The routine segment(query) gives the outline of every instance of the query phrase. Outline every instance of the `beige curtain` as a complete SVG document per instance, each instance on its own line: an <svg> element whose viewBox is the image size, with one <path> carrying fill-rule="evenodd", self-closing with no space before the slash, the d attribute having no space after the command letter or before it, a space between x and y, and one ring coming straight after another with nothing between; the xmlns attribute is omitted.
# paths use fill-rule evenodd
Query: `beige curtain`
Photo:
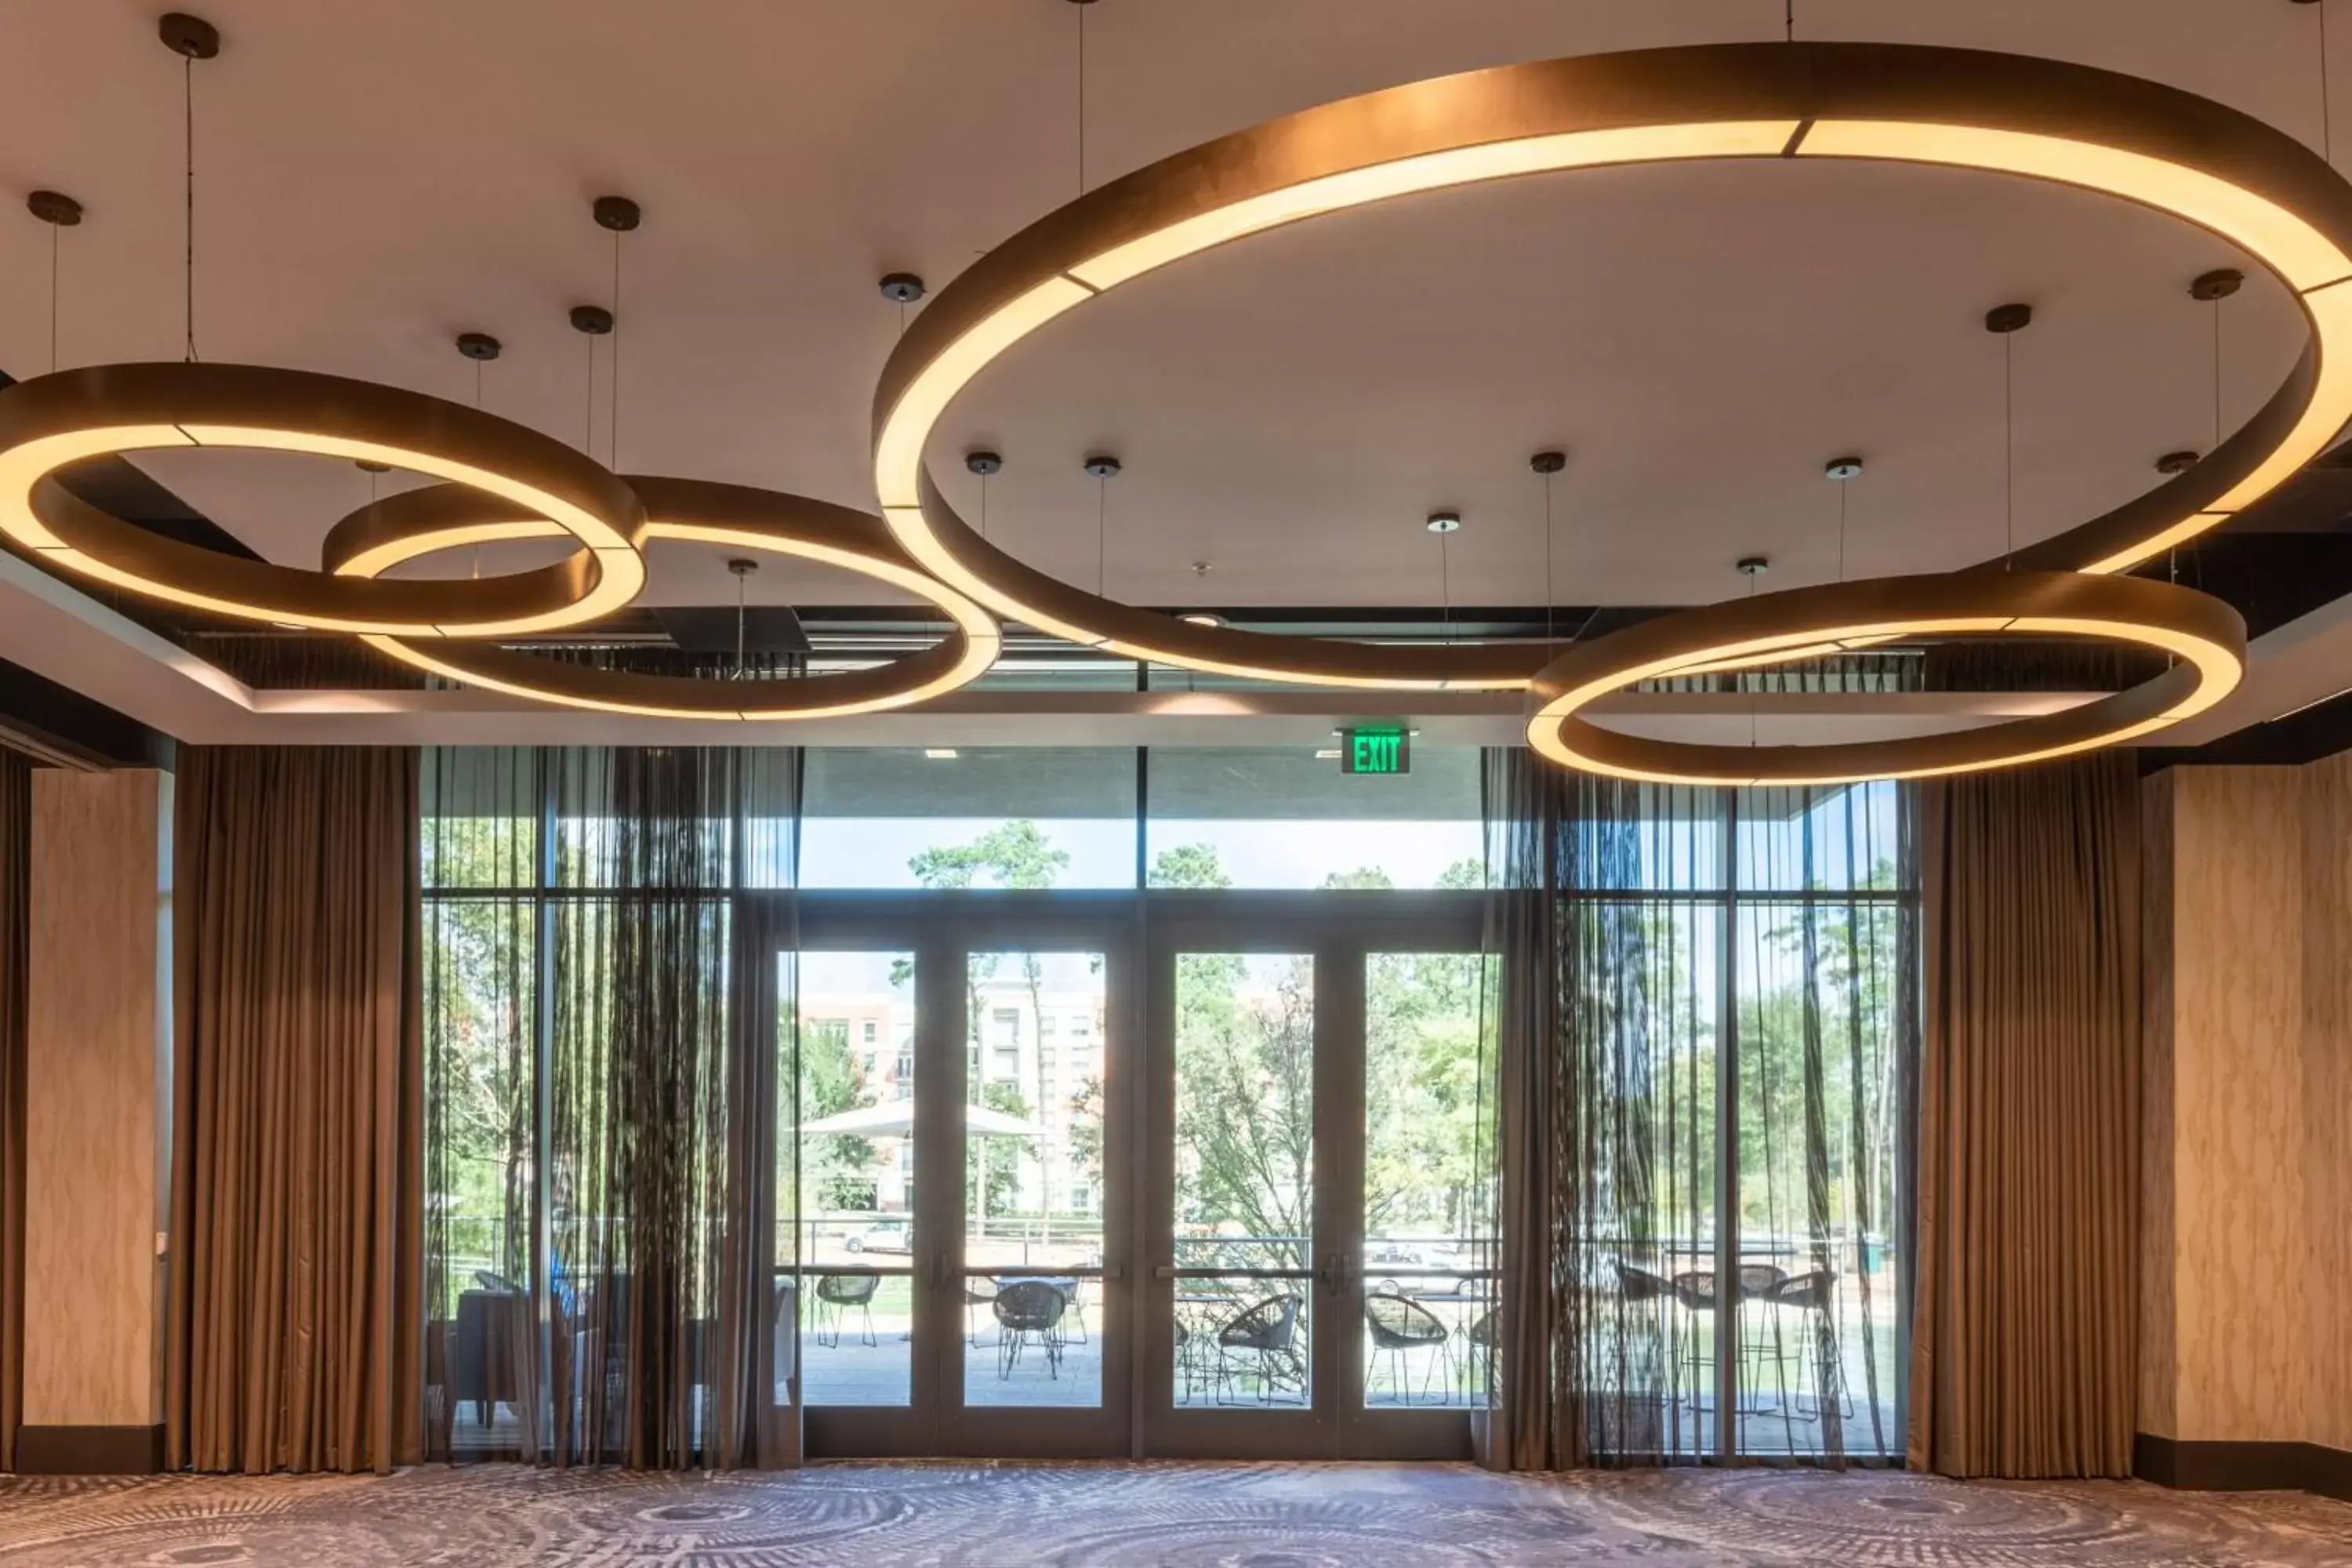
<svg viewBox="0 0 2352 1568"><path fill-rule="evenodd" d="M31 766L20 756L0 752L0 1470L15 1469L16 1436L21 1419L23 1351L24 1132L31 786Z"/></svg>
<svg viewBox="0 0 2352 1568"><path fill-rule="evenodd" d="M421 1047L417 988L416 754L412 751L350 748L184 749L177 781L175 926L178 1056L167 1411L168 1463L207 1470L385 1470L421 1455Z"/></svg>
<svg viewBox="0 0 2352 1568"><path fill-rule="evenodd" d="M1924 814L1927 937L1909 1464L1949 1475L2017 1477L2128 1476L2135 1424L2137 1131L2140 1037L2137 773L2129 754L1954 780L1929 788Z"/></svg>

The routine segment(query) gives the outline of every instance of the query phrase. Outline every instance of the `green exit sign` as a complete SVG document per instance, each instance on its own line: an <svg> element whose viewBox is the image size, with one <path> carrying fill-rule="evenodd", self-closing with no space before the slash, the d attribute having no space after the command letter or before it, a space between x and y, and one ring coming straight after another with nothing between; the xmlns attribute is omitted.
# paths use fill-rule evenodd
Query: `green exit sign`
<svg viewBox="0 0 2352 1568"><path fill-rule="evenodd" d="M1410 747L1407 731L1396 728L1348 728L1342 730L1341 763L1343 773L1402 775L1410 773Z"/></svg>

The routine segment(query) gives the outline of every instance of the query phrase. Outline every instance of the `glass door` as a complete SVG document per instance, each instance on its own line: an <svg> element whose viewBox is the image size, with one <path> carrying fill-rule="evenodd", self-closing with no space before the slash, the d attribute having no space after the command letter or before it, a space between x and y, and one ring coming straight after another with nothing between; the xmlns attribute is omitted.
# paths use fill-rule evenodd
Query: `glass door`
<svg viewBox="0 0 2352 1568"><path fill-rule="evenodd" d="M1495 1273L1481 1134L1492 1055L1480 1047L1490 963L1475 951L1475 920L1364 921L1307 908L1286 919L1175 921L1155 942L1146 1187L1151 1277L1146 1283L1146 1452L1182 1457L1466 1457L1470 1413L1490 1381Z"/></svg>
<svg viewBox="0 0 2352 1568"><path fill-rule="evenodd" d="M1329 1331L1341 1264L1328 1231L1328 1188L1319 1182L1320 1108L1331 1099L1318 982L1323 956L1312 951L1208 951L1177 942L1156 953L1150 1205L1155 1262L1148 1294L1150 1314L1150 1453L1244 1458L1329 1452L1334 1408Z"/></svg>
<svg viewBox="0 0 2352 1568"><path fill-rule="evenodd" d="M1128 955L1113 940L1122 925L984 898L898 908L820 906L805 913L797 950L775 952L778 1026L777 1235L779 1403L801 1405L803 1450L809 1458L943 1455L1035 1458L1130 1453L1126 1244L1130 1181Z"/></svg>
<svg viewBox="0 0 2352 1568"><path fill-rule="evenodd" d="M925 1199L921 1113L939 1099L922 1081L930 1016L925 982L939 958L909 942L871 942L777 953L780 1027L776 1260L779 1317L797 1332L779 1335L781 1401L802 1405L803 1447L809 1456L928 1452L935 1440L937 1381L918 1346L925 1289L918 1260L938 1228Z"/></svg>
<svg viewBox="0 0 2352 1568"><path fill-rule="evenodd" d="M1103 942L1101 928L994 920L954 943L962 983L961 1048L943 1062L943 1091L961 1114L951 1127L947 1190L933 1194L949 1238L936 1262L955 1314L953 1342L943 1345L946 1367L941 1452L988 1457L1104 1457L1129 1452L1127 1274L1124 1263L1127 1134L1125 956Z"/></svg>
<svg viewBox="0 0 2352 1568"><path fill-rule="evenodd" d="M1496 1281L1486 1122L1492 1105L1494 1057L1481 1037L1499 962L1475 952L1374 950L1355 955L1361 1003L1360 1092L1352 1105L1351 1144L1360 1153L1351 1205L1356 1251L1348 1309L1356 1352L1341 1451L1360 1457L1467 1455L1466 1413L1487 1400L1496 1347Z"/></svg>

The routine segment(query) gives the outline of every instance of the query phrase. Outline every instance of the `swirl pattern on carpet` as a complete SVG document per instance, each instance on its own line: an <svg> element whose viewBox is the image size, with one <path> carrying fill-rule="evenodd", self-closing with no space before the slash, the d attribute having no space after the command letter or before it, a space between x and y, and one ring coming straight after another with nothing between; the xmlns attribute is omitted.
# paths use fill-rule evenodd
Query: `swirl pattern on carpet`
<svg viewBox="0 0 2352 1568"><path fill-rule="evenodd" d="M420 1468L385 1478L171 1477L135 1480L0 1478L0 1559L14 1564L301 1564L308 1568L443 1563L475 1568L656 1563L702 1568L790 1568L815 1564L1238 1564L1255 1568L1368 1568L1374 1564L1797 1564L2052 1568L2065 1564L2352 1563L2352 1506L2296 1494L2186 1494L2133 1483L1958 1483L1895 1472L1671 1471L1505 1477L1458 1465L837 1463L789 1473L675 1476L490 1466Z"/></svg>

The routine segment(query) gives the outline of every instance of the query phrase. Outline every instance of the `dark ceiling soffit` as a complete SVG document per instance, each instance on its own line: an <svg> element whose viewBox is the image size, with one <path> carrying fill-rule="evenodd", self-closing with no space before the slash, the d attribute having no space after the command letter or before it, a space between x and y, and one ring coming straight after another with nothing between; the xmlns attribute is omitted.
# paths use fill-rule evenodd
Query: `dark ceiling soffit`
<svg viewBox="0 0 2352 1568"><path fill-rule="evenodd" d="M169 740L118 710L13 663L0 659L0 744L63 766L166 765L170 755ZM42 755L44 748L57 754Z"/></svg>

